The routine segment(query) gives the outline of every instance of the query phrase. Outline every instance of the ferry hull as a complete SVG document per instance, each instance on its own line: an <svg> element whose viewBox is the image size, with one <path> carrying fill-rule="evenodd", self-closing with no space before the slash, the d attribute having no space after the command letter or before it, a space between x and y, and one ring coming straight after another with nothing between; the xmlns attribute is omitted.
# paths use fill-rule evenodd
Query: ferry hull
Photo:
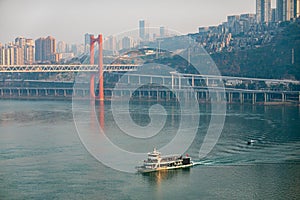
<svg viewBox="0 0 300 200"><path fill-rule="evenodd" d="M147 173L160 171L165 170L171 170L180 169L189 168L195 165L192 163L189 164L177 166L167 167L150 168L139 168L137 169L139 173Z"/></svg>

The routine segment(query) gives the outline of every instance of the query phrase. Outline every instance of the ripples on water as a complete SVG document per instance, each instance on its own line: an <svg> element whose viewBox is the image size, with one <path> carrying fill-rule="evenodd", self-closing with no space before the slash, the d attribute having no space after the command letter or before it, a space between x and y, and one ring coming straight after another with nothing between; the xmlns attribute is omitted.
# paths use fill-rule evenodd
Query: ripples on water
<svg viewBox="0 0 300 200"><path fill-rule="evenodd" d="M217 144L214 149L202 163L213 165L240 165L264 163L300 162L300 136L299 132L300 128L300 119L299 108L291 106L284 107L278 106L270 107L256 106L258 107L248 106L229 105L227 113L225 125L221 136ZM205 133L207 130L207 125L209 122L209 118L202 118L203 125L199 127L198 137L193 144L191 149L196 157L198 148L202 143L201 133ZM248 146L247 142L251 140L255 141Z"/></svg>
<svg viewBox="0 0 300 200"><path fill-rule="evenodd" d="M204 160L197 160L204 164L188 170L180 170L147 175L129 174L118 172L104 166L95 160L86 152L77 135L73 120L71 102L39 101L0 101L0 199L130 199L200 199L204 198L213 199L291 199L299 197L300 174L299 170L300 162L300 108L293 106L250 106L228 105L225 124L221 137L216 146ZM175 136L180 116L177 105L165 105L168 115L167 123L160 134L145 143L137 144L130 138L121 134L114 123L108 105L105 109L105 124L110 139L116 144L132 150L138 150L144 152L155 145L159 147L164 145ZM198 134L187 152L194 158L198 157L199 150L210 121L210 105L200 105L201 113ZM133 104L131 115L136 123L142 125L149 123L148 110L149 105L145 103ZM247 146L247 140L254 140L253 144Z"/></svg>

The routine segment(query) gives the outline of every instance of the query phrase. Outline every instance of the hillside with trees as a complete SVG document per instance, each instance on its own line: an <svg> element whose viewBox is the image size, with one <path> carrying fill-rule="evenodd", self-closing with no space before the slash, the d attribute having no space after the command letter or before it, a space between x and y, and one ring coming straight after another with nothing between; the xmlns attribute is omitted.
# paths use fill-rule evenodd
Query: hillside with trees
<svg viewBox="0 0 300 200"><path fill-rule="evenodd" d="M280 31L275 35L275 39L273 43L253 49L228 52L215 53L211 55L223 75L261 78L284 79L293 79L300 80L300 22L299 20L295 22L286 22L280 24Z"/></svg>

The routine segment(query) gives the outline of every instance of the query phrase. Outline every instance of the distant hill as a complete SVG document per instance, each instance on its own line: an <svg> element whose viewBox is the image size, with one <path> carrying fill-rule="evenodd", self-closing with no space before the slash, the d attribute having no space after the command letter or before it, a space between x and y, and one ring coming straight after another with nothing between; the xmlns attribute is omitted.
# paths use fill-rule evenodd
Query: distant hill
<svg viewBox="0 0 300 200"><path fill-rule="evenodd" d="M282 30L278 32L275 36L275 42L271 44L254 49L241 51L217 53L211 55L216 64L223 75L252 77L263 78L286 79L293 79L300 80L300 22L299 20L296 22L287 22L280 25ZM292 55L294 51L294 61L292 61Z"/></svg>

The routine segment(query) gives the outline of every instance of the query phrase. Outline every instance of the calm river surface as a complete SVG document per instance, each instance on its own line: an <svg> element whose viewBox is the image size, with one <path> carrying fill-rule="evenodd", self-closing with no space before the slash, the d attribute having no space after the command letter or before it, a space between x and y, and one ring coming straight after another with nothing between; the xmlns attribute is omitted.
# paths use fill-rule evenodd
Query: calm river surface
<svg viewBox="0 0 300 200"><path fill-rule="evenodd" d="M204 160L199 160L202 164L187 170L178 170L144 175L121 172L107 167L90 155L81 142L77 133L73 118L71 101L0 100L0 199L173 199L300 199L300 108L296 106L273 106L227 105L227 111L224 128L217 144ZM200 105L201 115L197 136L187 152L192 158L197 158L203 137L201 133L206 131L210 120L209 105ZM165 108L171 115L158 139L151 141L160 145L174 136L173 129L178 128L177 123L178 117L176 111L177 105L166 104ZM131 115L137 124L144 125L149 123L147 103L133 103L130 108L139 112ZM127 136L116 136L114 131L110 131L109 137L116 145L132 150L133 146ZM105 124L106 130L114 130L114 124L110 109L110 104L105 103ZM138 151L147 150L156 144L149 143L137 145ZM252 145L246 145L249 139L256 140Z"/></svg>

